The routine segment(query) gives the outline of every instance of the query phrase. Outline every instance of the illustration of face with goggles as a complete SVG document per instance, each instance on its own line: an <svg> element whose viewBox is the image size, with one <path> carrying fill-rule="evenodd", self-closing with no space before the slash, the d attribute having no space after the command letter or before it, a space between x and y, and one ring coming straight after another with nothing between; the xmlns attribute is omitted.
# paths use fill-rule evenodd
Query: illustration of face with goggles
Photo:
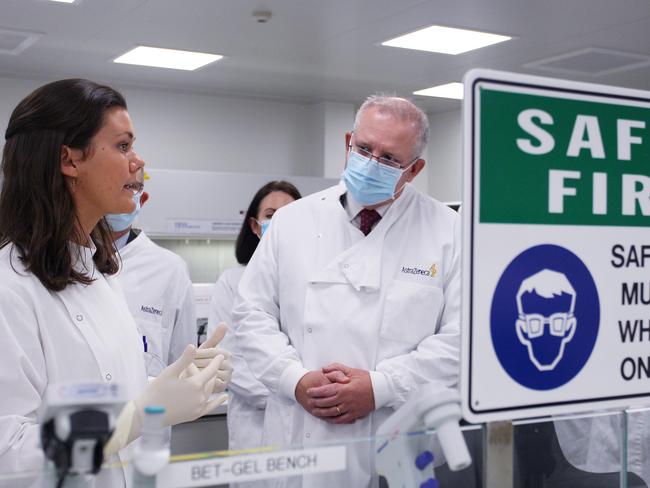
<svg viewBox="0 0 650 488"><path fill-rule="evenodd" d="M516 321L516 330L519 341L527 347L530 360L539 371L549 371L554 369L563 356L566 344L571 341L575 333L577 321L573 314L575 305L576 295L574 288L563 273L545 269L521 281L516 298L519 317Z"/></svg>

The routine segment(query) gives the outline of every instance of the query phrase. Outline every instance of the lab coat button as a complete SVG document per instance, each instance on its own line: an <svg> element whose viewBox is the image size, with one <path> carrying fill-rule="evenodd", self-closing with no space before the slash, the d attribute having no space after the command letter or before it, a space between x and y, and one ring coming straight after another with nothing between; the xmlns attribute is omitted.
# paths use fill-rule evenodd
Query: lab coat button
<svg viewBox="0 0 650 488"><path fill-rule="evenodd" d="M79 322L83 321L83 315L79 314L76 315L76 320Z"/></svg>
<svg viewBox="0 0 650 488"><path fill-rule="evenodd" d="M308 431L306 434L305 432L305 437L308 438L310 438L310 434Z"/></svg>
<svg viewBox="0 0 650 488"><path fill-rule="evenodd" d="M342 268L345 269L347 269L351 266L347 263L343 263L345 264L342 264Z"/></svg>
<svg viewBox="0 0 650 488"><path fill-rule="evenodd" d="M308 333L312 333L312 328L309 328L307 329Z"/></svg>
<svg viewBox="0 0 650 488"><path fill-rule="evenodd" d="M112 376L111 373L107 373L105 376L105 377L107 381L111 381L112 380Z"/></svg>

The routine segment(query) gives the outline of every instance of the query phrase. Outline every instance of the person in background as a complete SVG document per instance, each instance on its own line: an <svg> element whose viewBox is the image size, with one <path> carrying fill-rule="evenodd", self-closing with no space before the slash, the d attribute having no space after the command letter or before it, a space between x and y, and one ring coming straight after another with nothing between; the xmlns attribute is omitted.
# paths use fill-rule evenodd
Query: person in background
<svg viewBox="0 0 650 488"><path fill-rule="evenodd" d="M196 321L192 286L187 265L179 256L155 244L142 230L133 228L133 223L141 208L149 200L149 194L144 190L145 172L141 169L136 173L137 191L133 196L135 208L132 212L106 215L106 220L111 229L113 239L121 260L121 268L117 276L124 291L129 309L136 323L144 352L148 377L156 377L166 366L179 358L187 345L196 342Z"/></svg>
<svg viewBox="0 0 650 488"><path fill-rule="evenodd" d="M0 474L40 469L45 461L39 439L46 389L66 383L104 383L120 385L128 401L118 418L115 433L104 450L110 462L119 461L111 455L118 453L122 461L128 453L124 447L140 435L144 405L157 405L165 408L164 424L169 425L196 419L222 402L225 398L210 399L224 355L213 353L215 348L205 348L199 359L195 346L187 345L180 358L148 385L142 353L142 342L117 279L118 261L104 214L133 212L137 186L136 175L145 164L133 150L134 130L123 95L111 88L82 78L52 82L35 90L15 107L8 122L2 158L2 187L0 191L0 388ZM95 486L103 488L126 486L126 472L121 468L100 471ZM58 486L62 486L66 473L61 474Z"/></svg>
<svg viewBox="0 0 650 488"><path fill-rule="evenodd" d="M231 311L240 279L260 240L271 222L271 218L278 209L302 197L294 184L284 181L271 181L259 189L250 203L236 242L236 258L241 266L226 269L221 275L216 283L211 300L208 319L208 334L212 335L220 322L232 323ZM222 343L225 348L232 352L234 372L229 386L228 419L229 449L234 450L262 446L264 412L268 391L264 385L254 378L246 363L236 349L232 332L229 332Z"/></svg>
<svg viewBox="0 0 650 488"><path fill-rule="evenodd" d="M340 184L304 198L279 210L242 276L232 316L237 346L253 373L270 390L265 413L264 440L267 445L285 446L312 445L371 437L382 422L425 383L438 383L442 389L458 385L460 348L460 220L456 212L409 185L425 166L422 157L428 138L428 116L408 100L387 96L370 96L357 112L353 132L345 135L347 160ZM364 443L348 446L346 472L296 476L280 481L277 486L344 487L360 488L378 485L371 448Z"/></svg>
<svg viewBox="0 0 650 488"><path fill-rule="evenodd" d="M601 411L586 413L546 423L545 428L555 431L557 439L553 439L550 452L557 460L557 471L563 475L565 479L572 479L572 488L607 488L611 486L619 486L621 471L626 471L626 487L631 488L647 488L650 484L650 416L647 409L631 409L626 412L620 411Z"/></svg>

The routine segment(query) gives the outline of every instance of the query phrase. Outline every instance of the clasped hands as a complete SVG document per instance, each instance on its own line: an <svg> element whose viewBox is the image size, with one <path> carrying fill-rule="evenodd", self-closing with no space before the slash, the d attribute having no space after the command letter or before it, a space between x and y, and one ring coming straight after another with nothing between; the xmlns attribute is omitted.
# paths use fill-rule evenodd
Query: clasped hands
<svg viewBox="0 0 650 488"><path fill-rule="evenodd" d="M333 363L319 370L310 371L301 378L296 387L295 392L296 399L303 407L310 414L332 424L348 424L366 416L374 410L374 395L369 371L349 367L339 363Z"/></svg>

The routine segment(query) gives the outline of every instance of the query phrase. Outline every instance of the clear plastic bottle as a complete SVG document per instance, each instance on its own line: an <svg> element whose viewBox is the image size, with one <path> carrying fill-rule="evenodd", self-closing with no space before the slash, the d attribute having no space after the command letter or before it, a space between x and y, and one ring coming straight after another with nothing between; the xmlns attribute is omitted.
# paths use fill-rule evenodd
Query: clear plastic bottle
<svg viewBox="0 0 650 488"><path fill-rule="evenodd" d="M168 464L170 455L169 436L169 429L165 427L163 422L165 410L164 407L154 406L146 406L144 412L142 434L134 449L133 464L135 468L134 473L134 487L144 488L150 486L155 486L155 479L157 474Z"/></svg>

